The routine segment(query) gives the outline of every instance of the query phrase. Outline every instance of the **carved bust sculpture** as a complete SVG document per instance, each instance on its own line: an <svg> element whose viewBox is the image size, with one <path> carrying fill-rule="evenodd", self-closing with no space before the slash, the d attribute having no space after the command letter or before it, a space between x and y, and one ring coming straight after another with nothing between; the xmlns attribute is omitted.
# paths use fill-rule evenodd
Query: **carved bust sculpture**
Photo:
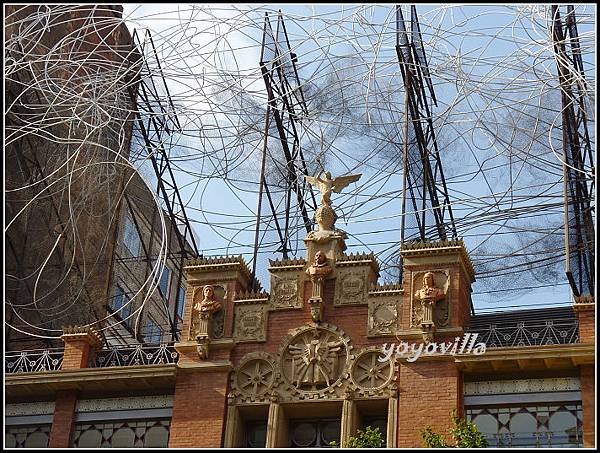
<svg viewBox="0 0 600 453"><path fill-rule="evenodd" d="M218 311L222 309L222 304L214 299L214 287L210 285L205 285L203 291L204 299L196 303L194 307L196 310L203 314L211 315Z"/></svg>
<svg viewBox="0 0 600 453"><path fill-rule="evenodd" d="M222 304L214 299L214 287L211 285L206 285L203 289L203 299L196 301L193 307L192 322L192 328L191 337L195 339L199 337L208 337L208 321L214 313L222 309Z"/></svg>
<svg viewBox="0 0 600 453"><path fill-rule="evenodd" d="M426 272L423 278L423 287L415 293L415 297L421 301L436 302L444 298L445 294L441 289L435 287L434 276L432 272Z"/></svg>
<svg viewBox="0 0 600 453"><path fill-rule="evenodd" d="M323 278L332 272L332 268L328 264L326 254L322 251L317 251L314 258L314 263L308 268L306 272L313 278Z"/></svg>

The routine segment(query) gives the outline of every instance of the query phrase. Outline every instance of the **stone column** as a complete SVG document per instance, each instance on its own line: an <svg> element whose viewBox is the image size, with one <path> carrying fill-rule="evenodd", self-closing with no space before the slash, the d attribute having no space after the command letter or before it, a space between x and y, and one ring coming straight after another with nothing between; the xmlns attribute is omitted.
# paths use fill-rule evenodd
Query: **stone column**
<svg viewBox="0 0 600 453"><path fill-rule="evenodd" d="M288 447L288 421L285 412L278 401L274 397L271 401L269 408L267 427L267 431L266 448L284 448Z"/></svg>
<svg viewBox="0 0 600 453"><path fill-rule="evenodd" d="M386 439L386 448L397 448L398 407L398 398L397 391L390 396L388 403L388 419Z"/></svg>
<svg viewBox="0 0 600 453"><path fill-rule="evenodd" d="M343 401L341 422L340 445L344 446L350 437L355 435L358 429L359 417L356 403L351 396L345 398Z"/></svg>
<svg viewBox="0 0 600 453"><path fill-rule="evenodd" d="M64 333L61 338L65 344L62 370L75 370L84 368L88 368L90 359L92 360L96 349L100 347L102 340L99 334L92 328L69 327L64 329ZM78 393L76 389L65 389L57 392L56 397L55 409L49 442L49 447L54 448L66 448L70 447L70 440L72 435L74 424L76 405L78 397Z"/></svg>

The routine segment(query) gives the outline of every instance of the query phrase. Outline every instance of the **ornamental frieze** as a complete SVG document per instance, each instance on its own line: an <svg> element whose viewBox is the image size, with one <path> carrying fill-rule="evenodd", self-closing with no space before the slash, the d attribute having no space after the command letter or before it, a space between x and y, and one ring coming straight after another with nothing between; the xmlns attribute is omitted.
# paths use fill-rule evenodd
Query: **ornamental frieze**
<svg viewBox="0 0 600 453"><path fill-rule="evenodd" d="M282 342L277 355L262 352L253 352L246 354L235 368L231 376L231 390L229 400L231 404L235 404L277 401L282 402L290 402L312 400L340 400L350 396L388 398L394 391L398 368L395 360L380 362L381 352L379 348L373 347L361 349L358 353L354 350L350 338L338 328L326 323L303 326L292 330Z"/></svg>

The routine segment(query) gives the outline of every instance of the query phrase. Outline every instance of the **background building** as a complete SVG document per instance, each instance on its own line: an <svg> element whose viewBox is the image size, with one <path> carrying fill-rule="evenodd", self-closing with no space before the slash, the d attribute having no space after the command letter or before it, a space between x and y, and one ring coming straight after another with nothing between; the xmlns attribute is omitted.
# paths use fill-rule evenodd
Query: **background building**
<svg viewBox="0 0 600 453"><path fill-rule="evenodd" d="M149 137L137 92L144 74L136 42L121 19L122 7L108 5L72 7L7 5L5 9L5 30L6 50L9 57L5 79L6 87L6 196L7 230L5 328L8 351L60 346L58 338L63 328L72 325L94 325L101 333L107 345L146 342L156 343L177 338L183 305L182 262L187 257L196 256L195 243L182 231L169 203L165 201L161 177L155 178L156 187L149 187L132 167L134 161L157 164L157 172L166 169L159 158L148 158L160 138L156 126Z"/></svg>

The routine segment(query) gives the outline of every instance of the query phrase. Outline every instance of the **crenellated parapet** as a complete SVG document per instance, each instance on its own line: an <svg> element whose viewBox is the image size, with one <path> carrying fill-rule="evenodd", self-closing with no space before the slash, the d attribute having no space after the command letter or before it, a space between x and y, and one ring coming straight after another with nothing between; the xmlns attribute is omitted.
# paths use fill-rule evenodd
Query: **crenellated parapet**
<svg viewBox="0 0 600 453"><path fill-rule="evenodd" d="M268 302L270 296L268 292L264 291L253 291L249 292L245 291L235 295L234 300L235 303L254 303L258 301L263 302Z"/></svg>
<svg viewBox="0 0 600 453"><path fill-rule="evenodd" d="M399 295L403 294L404 290L401 284L397 283L386 283L384 284L372 284L369 289L369 297L378 297L392 295Z"/></svg>
<svg viewBox="0 0 600 453"><path fill-rule="evenodd" d="M428 257L430 257L437 261L443 256L459 254L466 273L470 279L471 284L475 281L475 272L473 264L463 240L461 239L454 240L432 241L425 242L421 241L410 242L403 244L401 251L401 257L409 262L416 260L422 261Z"/></svg>
<svg viewBox="0 0 600 453"><path fill-rule="evenodd" d="M270 263L269 271L272 272L285 271L303 269L307 263L305 259L302 258L298 259L291 259L273 260L269 259L269 265Z"/></svg>

